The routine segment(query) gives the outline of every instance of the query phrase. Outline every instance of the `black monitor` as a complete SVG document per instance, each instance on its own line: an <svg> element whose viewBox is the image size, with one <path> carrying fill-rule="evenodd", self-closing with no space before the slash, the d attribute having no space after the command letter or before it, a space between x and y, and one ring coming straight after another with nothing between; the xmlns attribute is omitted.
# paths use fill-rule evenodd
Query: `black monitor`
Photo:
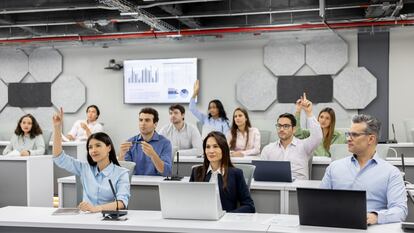
<svg viewBox="0 0 414 233"><path fill-rule="evenodd" d="M256 166L255 172L254 173L254 177L255 181L260 181L281 182L291 182L293 181L291 173L291 168L290 161L278 161L258 160L254 160L253 159L252 164Z"/></svg>

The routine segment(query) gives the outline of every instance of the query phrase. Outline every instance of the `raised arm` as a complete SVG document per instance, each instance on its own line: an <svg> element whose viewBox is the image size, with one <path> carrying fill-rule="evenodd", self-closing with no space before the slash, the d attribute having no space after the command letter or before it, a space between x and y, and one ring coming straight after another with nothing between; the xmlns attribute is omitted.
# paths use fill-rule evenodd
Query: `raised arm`
<svg viewBox="0 0 414 233"><path fill-rule="evenodd" d="M196 80L195 84L194 85L193 94L189 104L189 109L192 113L198 120L204 124L204 118L206 118L206 115L200 112L196 107L195 99L196 99L199 93L199 80Z"/></svg>
<svg viewBox="0 0 414 233"><path fill-rule="evenodd" d="M58 156L62 153L62 134L63 114L63 108L60 108L60 111L55 113L52 119L53 123L53 146L52 153L53 151L53 156L57 157Z"/></svg>
<svg viewBox="0 0 414 233"><path fill-rule="evenodd" d="M322 141L323 137L322 129L321 129L320 125L316 119L313 115L312 108L313 105L311 101L309 101L306 97L306 93L304 93L304 95L302 99L302 107L305 111L307 119L307 123L309 131L310 131L310 135L308 138L304 139L305 145L305 150L306 148L308 154L311 155L311 154L317 147Z"/></svg>

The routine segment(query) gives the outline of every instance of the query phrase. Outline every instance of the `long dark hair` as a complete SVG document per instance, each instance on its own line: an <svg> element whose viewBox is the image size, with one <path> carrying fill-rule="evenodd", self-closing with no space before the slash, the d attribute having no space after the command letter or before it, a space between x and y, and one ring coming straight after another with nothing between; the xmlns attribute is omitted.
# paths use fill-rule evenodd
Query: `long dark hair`
<svg viewBox="0 0 414 233"><path fill-rule="evenodd" d="M243 108L238 107L238 108L235 109L233 113L233 121L231 127L231 134L230 149L233 150L235 149L236 145L237 135L237 131L238 127L235 123L234 118L236 111L238 111L242 112L246 119L245 128L246 134L247 132L245 147L244 149L246 149L248 144L249 138L249 128L251 128L251 124L247 111Z"/></svg>
<svg viewBox="0 0 414 233"><path fill-rule="evenodd" d="M222 133L217 131L213 131L208 134L205 138L203 142L203 150L204 158L203 165L199 167L197 167L195 178L196 181L204 181L206 174L207 171L210 164L205 151L206 151L206 147L207 141L210 137L213 137L216 141L220 148L222 152L221 167L224 172L224 175L222 176L223 180L223 189L226 191L227 187L228 167L234 167L230 159L230 150L225 137Z"/></svg>
<svg viewBox="0 0 414 233"><path fill-rule="evenodd" d="M324 134L323 142L323 146L327 152L328 150L329 152L331 144L335 128L336 120L336 118L334 110L331 108L327 107L323 109L319 112L318 119L320 115L325 112L329 114L330 116L330 123L329 127L328 132L325 136Z"/></svg>
<svg viewBox="0 0 414 233"><path fill-rule="evenodd" d="M20 136L24 135L24 133L20 126L20 125L24 118L28 117L31 119L32 123L32 127L29 133L30 133L30 138L33 138L43 133L37 121L34 117L34 116L30 114L25 114L27 115L23 115L19 120L17 124L17 126L14 132L16 135Z"/></svg>
<svg viewBox="0 0 414 233"><path fill-rule="evenodd" d="M224 107L220 100L216 99L212 100L211 100L208 105L208 108L210 108L210 106L213 102L215 104L219 111L219 117L226 121L228 121L228 118L224 109ZM210 113L208 113L208 118L211 118L212 117Z"/></svg>
<svg viewBox="0 0 414 233"><path fill-rule="evenodd" d="M102 142L107 146L111 146L111 149L109 153L109 160L116 165L120 166L120 165L117 159L115 149L111 139L107 134L102 132L98 132L98 133L91 134L88 139L86 144L87 154L87 159L88 163L92 166L96 166L97 164L92 158L89 153L89 144L91 139L94 139Z"/></svg>

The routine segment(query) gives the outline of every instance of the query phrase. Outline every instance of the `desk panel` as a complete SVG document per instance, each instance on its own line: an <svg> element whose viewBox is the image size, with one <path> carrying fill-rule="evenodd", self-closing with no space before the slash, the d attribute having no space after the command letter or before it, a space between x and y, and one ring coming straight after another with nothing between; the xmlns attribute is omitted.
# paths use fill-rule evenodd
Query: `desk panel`
<svg viewBox="0 0 414 233"><path fill-rule="evenodd" d="M17 206L27 206L27 177L26 160L15 160L11 161L0 161L0 207L12 205Z"/></svg>

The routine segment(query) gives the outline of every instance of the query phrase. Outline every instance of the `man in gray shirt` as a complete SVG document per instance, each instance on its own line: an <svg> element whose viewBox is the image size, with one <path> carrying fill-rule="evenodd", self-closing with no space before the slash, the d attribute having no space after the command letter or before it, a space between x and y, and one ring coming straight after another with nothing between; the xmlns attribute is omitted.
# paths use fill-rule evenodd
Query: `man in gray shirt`
<svg viewBox="0 0 414 233"><path fill-rule="evenodd" d="M187 124L184 120L185 113L185 109L182 105L174 104L169 107L170 124L163 126L158 133L164 136L170 140L174 149L178 150L180 156L197 156L203 154L202 143L201 135L196 127L190 124Z"/></svg>

